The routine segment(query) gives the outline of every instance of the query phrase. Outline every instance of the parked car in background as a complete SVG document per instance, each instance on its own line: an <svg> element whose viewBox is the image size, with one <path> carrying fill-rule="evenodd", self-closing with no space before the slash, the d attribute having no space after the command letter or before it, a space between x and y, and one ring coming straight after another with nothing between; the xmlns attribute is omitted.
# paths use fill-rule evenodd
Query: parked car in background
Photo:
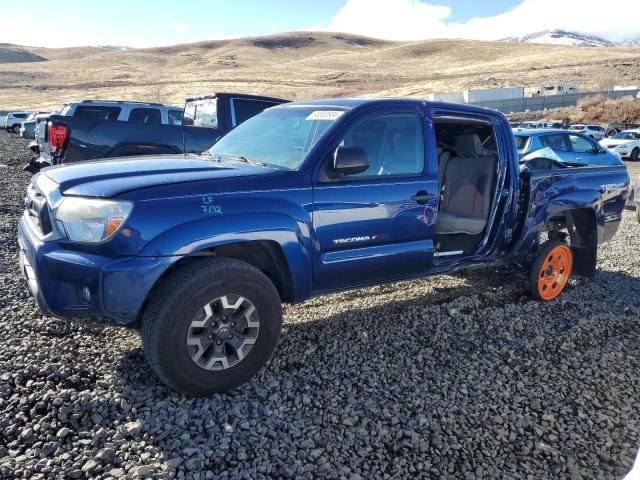
<svg viewBox="0 0 640 480"><path fill-rule="evenodd" d="M605 133L605 137L613 137L618 133L625 130L635 130L640 129L640 124L634 123L612 123L607 126Z"/></svg>
<svg viewBox="0 0 640 480"><path fill-rule="evenodd" d="M35 133L36 121L39 115L48 114L51 112L38 111L40 112L34 112L28 116L26 120L22 122L19 132L20 137L31 139L35 139Z"/></svg>
<svg viewBox="0 0 640 480"><path fill-rule="evenodd" d="M528 122L524 122L520 124L516 129L518 131L522 130L537 129L562 128L563 126L562 122L558 121L530 121Z"/></svg>
<svg viewBox="0 0 640 480"><path fill-rule="evenodd" d="M38 157L32 158L31 163L24 168L34 173L43 167L51 164L50 153L50 144L52 140L58 138L63 130L69 133L70 120L62 123L63 118L77 118L76 122L80 123L84 121L90 124L91 136L95 137L97 142L104 143L106 139L100 136L109 135L109 132L100 127L103 121L142 123L146 125L179 125L182 121L182 108L175 106L167 106L155 103L139 102L111 101L86 100L82 101L65 103L62 109L47 115L38 115L34 132L36 141L28 146ZM61 127L57 129L57 137L55 138L51 135L52 119L60 119ZM138 145L140 149L153 146L147 145ZM135 141L129 147L135 149ZM86 154L91 158L91 154L89 149ZM83 144L80 149L87 148ZM122 128L120 122L117 127Z"/></svg>
<svg viewBox="0 0 640 480"><path fill-rule="evenodd" d="M176 107L167 107L157 104L144 104L128 102L84 102L67 105L59 115L53 115L38 120L37 135L39 158L33 160L25 169L34 172L43 166L114 157L160 154L200 153L207 149L220 137L237 125L268 107L280 104L287 100L266 97L238 94L221 93L200 97L188 98L183 112Z"/></svg>
<svg viewBox="0 0 640 480"><path fill-rule="evenodd" d="M47 168L32 178L18 232L20 270L44 315L109 323L140 329L145 357L162 382L187 395L206 395L234 388L250 380L265 364L278 343L282 325L282 302L297 303L316 295L450 272L491 261L526 267L531 297L547 302L559 297L572 275L594 276L600 247L615 235L621 220L629 179L624 163L602 166L560 165L555 158L536 156L519 162L508 120L498 111L466 105L427 102L417 99L358 99L295 102L269 108L233 129L203 154L126 158ZM345 349L353 338L344 337Z"/></svg>
<svg viewBox="0 0 640 480"><path fill-rule="evenodd" d="M623 163L619 156L603 147L585 135L574 131L555 129L543 129L514 132L519 157L522 158L530 153L549 147L565 162L569 164L612 165L619 165Z"/></svg>
<svg viewBox="0 0 640 480"><path fill-rule="evenodd" d="M35 132L36 120L32 121L26 121L22 123L19 132L19 136L23 138L34 139L35 137Z"/></svg>
<svg viewBox="0 0 640 480"><path fill-rule="evenodd" d="M574 124L569 127L569 130L579 132L585 135L594 140L598 141L604 138L605 134L605 130L602 126L592 124L588 125L584 124Z"/></svg>
<svg viewBox="0 0 640 480"><path fill-rule="evenodd" d="M67 102L60 111L59 115L66 117L74 117L93 118L97 119L126 121L151 124L165 124L176 125L181 123L182 117L182 108L175 106L167 106L156 103L121 101L107 101L86 100L78 102Z"/></svg>
<svg viewBox="0 0 640 480"><path fill-rule="evenodd" d="M604 139L599 142L604 147L617 153L622 158L627 158L632 161L638 161L640 158L640 129L636 130L628 130L620 132L613 137Z"/></svg>
<svg viewBox="0 0 640 480"><path fill-rule="evenodd" d="M15 133L19 133L20 127L22 122L26 120L31 113L32 112L27 112L21 111L23 112L11 112L7 115L5 125L5 130L9 132Z"/></svg>

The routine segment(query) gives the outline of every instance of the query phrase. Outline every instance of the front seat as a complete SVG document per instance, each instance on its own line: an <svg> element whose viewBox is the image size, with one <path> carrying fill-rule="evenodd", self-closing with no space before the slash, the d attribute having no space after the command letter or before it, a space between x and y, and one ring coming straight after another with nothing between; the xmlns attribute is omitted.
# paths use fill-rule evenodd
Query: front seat
<svg viewBox="0 0 640 480"><path fill-rule="evenodd" d="M443 184L444 178L444 173L446 169L446 165L448 161L451 157L451 152L439 146L437 150L438 166L438 175L439 185L442 192L444 182Z"/></svg>
<svg viewBox="0 0 640 480"><path fill-rule="evenodd" d="M456 138L456 155L446 162L443 182L444 190L439 212L437 216L436 231L439 235L458 234L478 235L486 228L494 187L497 161L495 155L480 155L484 151L478 134L469 135L461 135Z"/></svg>
<svg viewBox="0 0 640 480"><path fill-rule="evenodd" d="M407 127L391 134L390 140L387 150L383 156L378 175L407 174L419 173L422 169L423 156L418 155L416 131L414 127Z"/></svg>

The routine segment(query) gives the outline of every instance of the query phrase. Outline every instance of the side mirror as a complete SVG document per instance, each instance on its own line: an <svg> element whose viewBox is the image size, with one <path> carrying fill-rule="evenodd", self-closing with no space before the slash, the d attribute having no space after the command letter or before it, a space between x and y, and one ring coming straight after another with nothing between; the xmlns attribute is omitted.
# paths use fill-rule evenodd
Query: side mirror
<svg viewBox="0 0 640 480"><path fill-rule="evenodd" d="M333 171L337 173L345 175L362 173L369 168L370 164L366 151L359 147L338 147L334 153L333 166Z"/></svg>

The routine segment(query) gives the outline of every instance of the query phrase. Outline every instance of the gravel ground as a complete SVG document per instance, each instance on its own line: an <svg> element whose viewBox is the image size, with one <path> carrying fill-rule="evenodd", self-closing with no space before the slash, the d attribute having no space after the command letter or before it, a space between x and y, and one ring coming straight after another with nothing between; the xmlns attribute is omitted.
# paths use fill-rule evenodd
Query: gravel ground
<svg viewBox="0 0 640 480"><path fill-rule="evenodd" d="M28 159L25 142L0 132L0 210L0 478L124 478L162 477L219 478L311 477L344 478L621 478L630 468L640 442L640 286L639 227L632 212L626 212L617 238L602 249L596 278L572 281L560 299L545 304L532 301L525 293L525 276L498 267L475 269L460 274L367 289L319 298L285 309L285 329L272 361L253 382L234 392L207 399L187 399L163 387L145 364L138 334L122 329L68 322L41 316L18 273L15 232L27 176L19 169Z"/></svg>

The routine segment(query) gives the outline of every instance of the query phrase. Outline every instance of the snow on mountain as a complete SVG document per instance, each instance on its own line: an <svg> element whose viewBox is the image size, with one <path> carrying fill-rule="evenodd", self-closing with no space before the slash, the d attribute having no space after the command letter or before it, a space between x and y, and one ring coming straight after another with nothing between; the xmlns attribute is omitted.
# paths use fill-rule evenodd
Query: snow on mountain
<svg viewBox="0 0 640 480"><path fill-rule="evenodd" d="M522 43L536 43L573 46L588 47L640 47L640 39L631 40L631 39L620 42L613 42L596 36L562 30L546 30L519 37L511 37L503 39L503 41Z"/></svg>

